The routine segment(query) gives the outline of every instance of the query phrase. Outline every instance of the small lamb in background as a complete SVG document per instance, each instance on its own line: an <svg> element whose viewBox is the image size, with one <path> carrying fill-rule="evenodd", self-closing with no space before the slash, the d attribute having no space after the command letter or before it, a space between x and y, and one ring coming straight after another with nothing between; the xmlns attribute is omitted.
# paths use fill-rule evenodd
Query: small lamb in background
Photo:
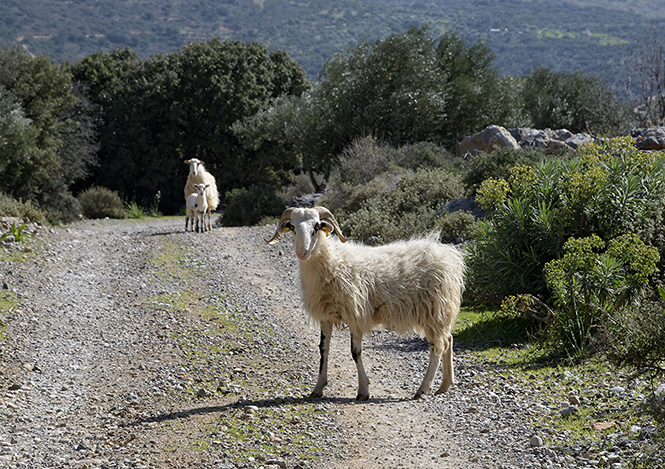
<svg viewBox="0 0 665 469"><path fill-rule="evenodd" d="M208 204L206 194L209 184L194 184L194 188L196 191L188 196L186 200L186 216L185 231L187 231L190 220L192 231L201 232L207 231L211 229L210 226L206 226L205 219L205 215L208 210ZM196 220L196 228L194 228L194 223ZM200 221L200 231L199 228L199 219Z"/></svg>

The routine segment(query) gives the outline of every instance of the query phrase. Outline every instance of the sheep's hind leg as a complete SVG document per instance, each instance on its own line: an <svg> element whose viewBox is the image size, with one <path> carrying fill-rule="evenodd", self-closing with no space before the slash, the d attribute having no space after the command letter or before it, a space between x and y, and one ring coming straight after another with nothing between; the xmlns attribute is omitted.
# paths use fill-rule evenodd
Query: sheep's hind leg
<svg viewBox="0 0 665 469"><path fill-rule="evenodd" d="M441 349L431 342L429 342L429 364L422 382L414 397L416 399L420 398L431 390L434 377L441 363Z"/></svg>
<svg viewBox="0 0 665 469"><path fill-rule="evenodd" d="M357 367L359 385L356 400L363 401L367 401L369 398L369 380L366 374L362 361L362 333L355 333L351 332L351 347L352 357Z"/></svg>
<svg viewBox="0 0 665 469"><path fill-rule="evenodd" d="M327 384L327 373L329 352L330 342L332 334L332 323L328 322L321 322L321 331L319 348L320 352L320 360L319 373L316 385L309 398L319 398L323 396L323 389Z"/></svg>
<svg viewBox="0 0 665 469"><path fill-rule="evenodd" d="M448 333L446 346L443 353L443 379L440 387L436 393L436 394L447 392L454 383L453 353L452 349L453 347L453 336Z"/></svg>

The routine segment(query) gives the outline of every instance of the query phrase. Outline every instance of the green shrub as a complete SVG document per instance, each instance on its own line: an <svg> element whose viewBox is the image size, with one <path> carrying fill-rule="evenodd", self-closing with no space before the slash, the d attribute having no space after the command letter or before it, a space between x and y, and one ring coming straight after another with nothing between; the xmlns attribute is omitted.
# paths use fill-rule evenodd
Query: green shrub
<svg viewBox="0 0 665 469"><path fill-rule="evenodd" d="M665 375L665 363L662 359L665 355L665 294L661 288L660 296L656 295L614 316L603 324L603 344L607 352L608 357L615 365L623 367L627 366L636 370L637 374L645 376L651 379L663 379Z"/></svg>
<svg viewBox="0 0 665 469"><path fill-rule="evenodd" d="M354 141L340 158L339 166L333 171L321 204L329 208L340 221L341 227L347 235L360 240L372 239L382 243L426 233L437 227L436 212L445 202L465 196L460 174L447 151L441 147L426 143L393 148L370 137ZM463 224L459 218L447 226L451 230L446 236L453 236L452 229L455 222L460 230Z"/></svg>
<svg viewBox="0 0 665 469"><path fill-rule="evenodd" d="M0 216L9 217L21 218L29 220L31 222L42 222L46 221L46 216L45 212L37 207L30 201L23 202L1 192L0 193Z"/></svg>
<svg viewBox="0 0 665 469"><path fill-rule="evenodd" d="M534 165L538 162L546 158L542 151L534 149L524 149L518 150L507 148L498 148L491 153L484 153L471 157L469 163L469 167L464 176L463 180L470 192L475 193L482 182L489 178L502 179L508 179L508 169L515 166L524 165ZM547 157L553 159L561 158L557 156Z"/></svg>
<svg viewBox="0 0 665 469"><path fill-rule="evenodd" d="M475 216L471 213L459 210L455 212L442 214L437 222L437 226L441 233L440 238L443 243L453 243L459 239L466 240L473 239L475 233L478 227L478 223Z"/></svg>
<svg viewBox="0 0 665 469"><path fill-rule="evenodd" d="M400 167L407 169L416 170L420 168L445 168L458 170L461 169L463 160L454 156L446 149L442 146L427 142L420 142L418 143L403 146L390 152L390 158L393 163Z"/></svg>
<svg viewBox="0 0 665 469"><path fill-rule="evenodd" d="M406 238L431 231L436 227L436 210L450 200L463 196L464 191L459 175L444 169L420 169L414 172L403 171L395 183L382 185L380 190L371 183L364 188L368 197L363 200L351 200L361 206L358 210L346 213L346 218L341 221L342 228L347 235L362 240L375 237L382 243ZM385 179L385 174L373 181Z"/></svg>
<svg viewBox="0 0 665 469"><path fill-rule="evenodd" d="M81 211L81 206L78 199L71 194L64 188L59 191L51 191L48 195L44 194L43 198L45 206L47 209L47 220L54 224L59 223L68 223L76 220L80 217Z"/></svg>
<svg viewBox="0 0 665 469"><path fill-rule="evenodd" d="M125 212L127 217L133 219L140 219L145 216L145 212L141 206L137 203L133 201L125 205Z"/></svg>
<svg viewBox="0 0 665 469"><path fill-rule="evenodd" d="M584 238L571 238L564 245L564 256L546 264L544 272L548 288L552 291L554 319L550 332L570 355L585 354L593 336L597 334L599 326L609 318L621 318L628 307L632 306L647 284L649 278L655 271L659 256L656 249L645 245L633 234L626 234L605 243L596 235Z"/></svg>
<svg viewBox="0 0 665 469"><path fill-rule="evenodd" d="M656 216L662 221L665 193L665 180L662 154L637 152L630 139L619 138L581 147L573 158L540 160L529 169L525 166L517 166L507 172L508 191L502 200L502 192L489 190L498 182L485 182L478 198L490 215L480 223L475 242L469 248L469 287L498 301L508 295L531 294L546 301L550 296L543 274L545 263L563 256L563 244L571 237L585 237L595 234L605 242L622 234L635 233L646 242L653 243L663 254L665 246L665 225L652 222Z"/></svg>
<svg viewBox="0 0 665 469"><path fill-rule="evenodd" d="M227 205L223 212L221 219L222 226L250 226L255 225L265 217L280 216L285 207L281 199L270 189L263 186L253 186L250 188L238 188L226 193L226 201Z"/></svg>
<svg viewBox="0 0 665 469"><path fill-rule="evenodd" d="M126 214L123 201L118 193L107 188L98 186L92 186L81 193L78 198L80 203L83 216L92 219L96 219L108 217L111 218L124 218Z"/></svg>

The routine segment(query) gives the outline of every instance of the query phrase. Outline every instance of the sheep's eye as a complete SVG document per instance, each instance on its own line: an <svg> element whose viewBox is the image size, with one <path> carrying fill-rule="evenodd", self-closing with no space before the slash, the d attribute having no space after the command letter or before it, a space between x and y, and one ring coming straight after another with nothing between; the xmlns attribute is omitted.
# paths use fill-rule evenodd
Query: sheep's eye
<svg viewBox="0 0 665 469"><path fill-rule="evenodd" d="M287 222L283 227L283 231L286 232L291 231L293 228L292 224L289 222Z"/></svg>

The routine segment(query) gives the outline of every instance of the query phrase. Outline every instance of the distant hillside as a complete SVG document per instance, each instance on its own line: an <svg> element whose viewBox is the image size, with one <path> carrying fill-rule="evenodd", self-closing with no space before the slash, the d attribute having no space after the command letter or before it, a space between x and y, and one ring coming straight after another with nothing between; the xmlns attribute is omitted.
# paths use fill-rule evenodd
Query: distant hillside
<svg viewBox="0 0 665 469"><path fill-rule="evenodd" d="M622 82L622 59L636 41L642 40L652 26L661 30L665 24L665 4L659 0L567 0L556 2L542 0L252 0L3 0L0 21L0 44L7 45L22 43L31 53L48 55L58 61L75 61L97 51L110 51L119 47L129 47L143 57L160 52L177 51L186 42L207 40L216 36L228 39L259 42L272 50L282 49L303 66L311 77L316 77L326 59L336 52L365 40L373 41L395 32L402 32L412 25L430 24L435 32L455 30L470 41L485 40L496 54L496 64L503 73L520 76L543 64L555 71L583 71L598 74L613 84Z"/></svg>

